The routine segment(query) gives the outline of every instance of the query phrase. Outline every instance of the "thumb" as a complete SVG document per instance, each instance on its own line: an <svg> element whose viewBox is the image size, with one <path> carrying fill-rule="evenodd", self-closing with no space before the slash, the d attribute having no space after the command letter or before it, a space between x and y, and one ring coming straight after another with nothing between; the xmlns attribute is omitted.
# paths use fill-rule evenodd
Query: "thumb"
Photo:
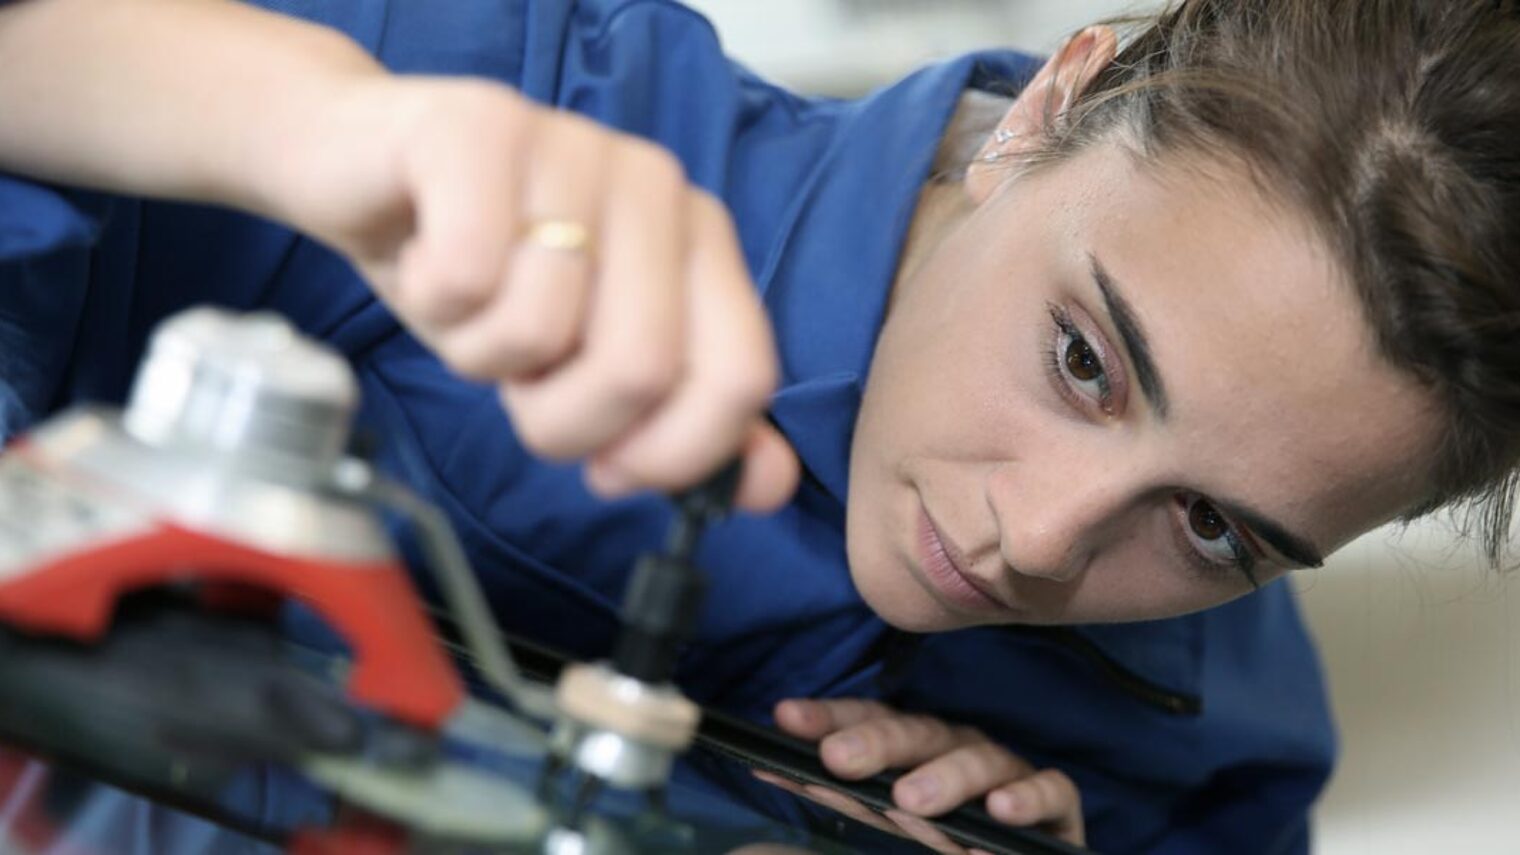
<svg viewBox="0 0 1520 855"><path fill-rule="evenodd" d="M736 506L762 513L774 510L786 502L796 491L800 477L800 465L796 454L779 431L767 423L759 422L751 429L741 452L744 462L743 474L735 498Z"/></svg>

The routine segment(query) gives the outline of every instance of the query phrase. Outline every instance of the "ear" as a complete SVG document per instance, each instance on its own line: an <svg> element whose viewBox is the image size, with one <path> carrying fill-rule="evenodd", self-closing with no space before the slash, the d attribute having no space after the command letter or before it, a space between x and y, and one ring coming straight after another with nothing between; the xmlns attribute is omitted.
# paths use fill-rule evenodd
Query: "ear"
<svg viewBox="0 0 1520 855"><path fill-rule="evenodd" d="M1049 124L1070 108L1101 72L1113 62L1117 51L1117 36L1109 26L1092 26L1081 31L1066 42L1021 92L967 168L963 187L973 203L982 204L1012 174L1007 166L1042 136Z"/></svg>

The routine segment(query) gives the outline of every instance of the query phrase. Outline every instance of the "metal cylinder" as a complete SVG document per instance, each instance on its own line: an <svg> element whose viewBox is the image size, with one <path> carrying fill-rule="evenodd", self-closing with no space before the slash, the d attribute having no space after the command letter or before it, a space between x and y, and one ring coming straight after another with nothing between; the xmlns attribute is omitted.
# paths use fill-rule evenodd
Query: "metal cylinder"
<svg viewBox="0 0 1520 855"><path fill-rule="evenodd" d="M301 335L286 320L272 313L237 314L204 306L183 312L158 326L134 383L123 421L128 432L142 442L158 447L214 455L221 463L294 473L328 472L347 446L358 391L353 373L341 356L321 343Z"/></svg>

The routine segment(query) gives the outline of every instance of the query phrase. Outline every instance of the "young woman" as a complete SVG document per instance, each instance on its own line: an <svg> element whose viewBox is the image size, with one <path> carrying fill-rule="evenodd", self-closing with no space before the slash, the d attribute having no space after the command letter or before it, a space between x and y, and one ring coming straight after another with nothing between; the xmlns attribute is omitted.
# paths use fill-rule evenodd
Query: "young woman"
<svg viewBox="0 0 1520 855"><path fill-rule="evenodd" d="M1007 823L1043 823L1105 851L1303 851L1308 808L1330 769L1334 740L1316 661L1282 577L1385 521L1473 500L1497 556L1520 446L1520 17L1507 1L1182 0L1120 43L1105 26L1081 31L1045 63L998 51L938 64L858 102L808 100L778 90L725 60L709 27L693 12L660 0L269 3L318 23L206 0L20 0L0 10L0 187L0 360L6 433L75 398L119 397L152 322L196 301L277 309L350 355L362 377L368 422L421 448L426 471L411 474L453 517L505 623L587 658L607 652L622 583L635 555L657 539L670 511L657 496L742 453L746 515L716 530L699 558L714 584L680 680L695 699L820 739L824 762L845 778L901 767L896 811L879 818L823 789L803 793L953 852L921 819L976 798Z"/></svg>

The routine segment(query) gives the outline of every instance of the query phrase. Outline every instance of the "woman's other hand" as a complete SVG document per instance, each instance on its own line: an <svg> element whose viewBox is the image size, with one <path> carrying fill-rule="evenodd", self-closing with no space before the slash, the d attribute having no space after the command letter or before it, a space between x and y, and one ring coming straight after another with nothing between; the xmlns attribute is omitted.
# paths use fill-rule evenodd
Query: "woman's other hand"
<svg viewBox="0 0 1520 855"><path fill-rule="evenodd" d="M737 503L751 509L772 508L790 496L799 474L794 454L762 414L779 376L769 321L748 275L731 220L721 203L687 182L679 161L660 147L565 112L537 106L505 86L478 80L360 75L336 85L292 132L291 154L270 179L265 208L344 254L413 333L459 374L496 384L522 442L538 455L561 460L586 458L589 485L608 497L638 488L677 489L694 483L737 453L744 456L745 472Z"/></svg>
<svg viewBox="0 0 1520 855"><path fill-rule="evenodd" d="M778 727L795 736L820 741L820 757L829 771L845 780L861 780L888 769L910 770L896 781L891 794L899 809L877 814L854 799L822 786L797 784L765 773L756 773L765 780L880 829L910 837L939 852L964 855L968 852L923 818L945 814L973 799L983 799L989 815L1012 826L1038 825L1066 841L1080 845L1085 841L1079 792L1069 777L1055 769L1038 770L973 728L952 725L929 716L901 712L876 701L853 699L817 700L792 699L780 702L773 711Z"/></svg>

